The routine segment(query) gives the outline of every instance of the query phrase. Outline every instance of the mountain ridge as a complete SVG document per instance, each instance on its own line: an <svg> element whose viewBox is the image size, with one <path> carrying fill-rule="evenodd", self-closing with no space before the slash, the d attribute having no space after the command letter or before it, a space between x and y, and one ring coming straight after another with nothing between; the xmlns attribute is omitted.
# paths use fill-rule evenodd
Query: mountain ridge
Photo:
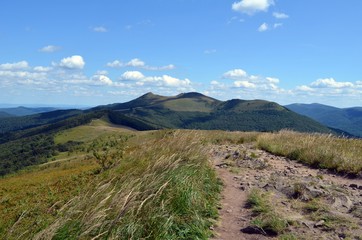
<svg viewBox="0 0 362 240"><path fill-rule="evenodd" d="M249 100L233 99L226 101L221 101L196 92L189 92L167 97L150 93L145 94L135 99L125 103L118 103L97 107L94 109L112 110L111 120L119 124L129 124L129 118L135 119L143 125L141 130L144 130L144 125L150 125L151 129L165 128L208 129L213 129L236 131L277 131L286 128L298 131L313 132L331 132L329 129L313 120L295 113L284 107L276 103L263 100ZM137 129L137 125L132 127ZM127 121L123 120L127 117Z"/></svg>
<svg viewBox="0 0 362 240"><path fill-rule="evenodd" d="M301 104L292 104L284 106L291 110L311 118L331 128L339 129L356 136L362 137L362 107L340 108L335 107L316 103L312 104Z"/></svg>

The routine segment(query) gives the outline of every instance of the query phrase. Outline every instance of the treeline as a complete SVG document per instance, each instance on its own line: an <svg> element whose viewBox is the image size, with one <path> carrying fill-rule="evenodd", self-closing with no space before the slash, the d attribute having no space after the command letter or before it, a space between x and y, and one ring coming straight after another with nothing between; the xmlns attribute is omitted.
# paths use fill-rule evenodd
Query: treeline
<svg viewBox="0 0 362 240"><path fill-rule="evenodd" d="M56 123L52 120L48 120L49 123L44 125L23 130L14 131L10 131L5 133L0 134L0 144L15 140L22 138L34 136L40 134L48 134L67 129L71 128L85 124L90 123L92 119L100 118L106 114L107 114L107 111L97 111L93 112L85 113L68 118L64 120L58 120Z"/></svg>
<svg viewBox="0 0 362 240"><path fill-rule="evenodd" d="M51 124L68 118L74 116L75 116L80 114L84 112L80 110L59 110L55 111L49 112L44 113L26 116L20 117L16 117L2 118L0 121L0 133L5 133L11 131L23 130L39 126L46 124Z"/></svg>
<svg viewBox="0 0 362 240"><path fill-rule="evenodd" d="M140 131L151 130L160 129L156 124L148 123L145 121L140 120L134 117L129 117L125 115L120 112L116 111L110 111L108 114L108 116L111 122L114 124L122 125L130 127Z"/></svg>
<svg viewBox="0 0 362 240"><path fill-rule="evenodd" d="M71 141L57 146L54 142L54 134L60 131L89 123L94 119L102 117L107 112L103 111L99 111L97 112L90 112L73 117L54 123L30 129L13 132L9 132L0 136L0 176L17 171L25 167L43 163L60 152L64 152L72 150L81 143Z"/></svg>

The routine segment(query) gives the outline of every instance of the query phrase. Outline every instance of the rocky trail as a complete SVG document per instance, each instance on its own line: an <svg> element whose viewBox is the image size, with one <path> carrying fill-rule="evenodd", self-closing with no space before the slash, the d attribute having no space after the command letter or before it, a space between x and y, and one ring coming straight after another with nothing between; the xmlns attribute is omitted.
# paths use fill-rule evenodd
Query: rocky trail
<svg viewBox="0 0 362 240"><path fill-rule="evenodd" d="M220 218L214 229L215 235L213 239L233 240L242 239L250 240L255 239L362 239L362 179L350 179L330 173L324 170L314 169L283 157L277 156L255 148L251 143L241 145L218 145L211 148L210 156L218 174L224 185L220 209ZM268 196L273 213L283 217L287 223L285 229L277 235L266 231L254 223L257 217L247 204L248 195L252 189L257 189Z"/></svg>

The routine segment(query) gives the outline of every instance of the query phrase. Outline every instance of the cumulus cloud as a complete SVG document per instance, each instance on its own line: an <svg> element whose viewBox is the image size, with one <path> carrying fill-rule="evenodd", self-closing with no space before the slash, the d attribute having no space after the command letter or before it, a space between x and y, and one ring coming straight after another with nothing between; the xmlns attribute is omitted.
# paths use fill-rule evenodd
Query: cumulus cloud
<svg viewBox="0 0 362 240"><path fill-rule="evenodd" d="M0 71L0 77L8 78L11 79L15 80L24 79L45 79L43 78L47 75L45 73L41 73L25 71Z"/></svg>
<svg viewBox="0 0 362 240"><path fill-rule="evenodd" d="M50 53L55 52L61 49L60 48L59 46L49 45L48 46L44 46L44 47L38 50L41 52Z"/></svg>
<svg viewBox="0 0 362 240"><path fill-rule="evenodd" d="M304 85L301 86L297 86L296 89L296 90L304 92L313 92L316 90L308 86Z"/></svg>
<svg viewBox="0 0 362 240"><path fill-rule="evenodd" d="M278 19L286 19L290 17L287 15L288 14L277 12L273 12L273 16Z"/></svg>
<svg viewBox="0 0 362 240"><path fill-rule="evenodd" d="M335 79L331 78L325 78L323 79L319 79L316 81L311 83L312 88L313 87L322 88L340 88L353 87L354 85L353 83L349 82L337 82Z"/></svg>
<svg viewBox="0 0 362 240"><path fill-rule="evenodd" d="M29 65L27 61L19 61L21 62L10 63L0 64L0 70L7 70L11 71L16 70L20 70L29 68Z"/></svg>
<svg viewBox="0 0 362 240"><path fill-rule="evenodd" d="M108 76L104 75L94 75L91 79L94 84L97 85L106 85L110 86L113 85L113 82Z"/></svg>
<svg viewBox="0 0 362 240"><path fill-rule="evenodd" d="M252 15L256 13L257 12L264 11L264 12L268 11L269 7L272 5L274 5L274 1L272 0L242 0L238 2L234 2L232 5L232 10L250 15Z"/></svg>
<svg viewBox="0 0 362 240"><path fill-rule="evenodd" d="M268 24L266 23L264 23L260 25L258 29L259 32L263 32L268 30L269 28Z"/></svg>
<svg viewBox="0 0 362 240"><path fill-rule="evenodd" d="M247 88L255 88L256 86L255 84L248 81L235 81L234 84L235 87L240 88L240 87Z"/></svg>
<svg viewBox="0 0 362 240"><path fill-rule="evenodd" d="M233 85L230 87L237 88L246 89L258 91L273 91L278 92L285 91L277 86L280 82L281 81L277 78L273 77L265 77L253 75L250 75L245 71L241 69L235 69L228 71L223 74L223 78L234 80ZM212 89L216 89L216 87L221 85L216 81L211 83L211 87Z"/></svg>
<svg viewBox="0 0 362 240"><path fill-rule="evenodd" d="M229 79L238 79L242 78L247 77L247 73L244 70L240 69L234 69L232 70L231 70L223 74L223 77Z"/></svg>
<svg viewBox="0 0 362 240"><path fill-rule="evenodd" d="M176 87L185 86L189 86L191 83L192 82L188 79L180 80L182 79L175 78L168 75L163 75L161 79L165 84L165 85L170 86Z"/></svg>
<svg viewBox="0 0 362 240"><path fill-rule="evenodd" d="M39 72L47 72L53 69L51 67L37 66L35 68L34 66L34 71Z"/></svg>
<svg viewBox="0 0 362 240"><path fill-rule="evenodd" d="M125 64L126 66L135 67L141 67L141 68L145 66L145 62L144 62L141 60L137 58L135 58L129 61L129 62Z"/></svg>
<svg viewBox="0 0 362 240"><path fill-rule="evenodd" d="M176 67L172 64L171 64L164 66L152 66L148 65L143 61L141 59L135 58L125 63L119 60L115 60L112 62L108 62L106 65L109 67L113 68L130 67L139 68L147 70L157 71L166 70L171 70L175 68Z"/></svg>
<svg viewBox="0 0 362 240"><path fill-rule="evenodd" d="M122 75L120 79L123 80L134 81L136 86L148 86L167 87L182 88L186 89L191 87L192 82L188 79L181 79L170 76L165 74L166 75L158 76L146 76L140 72L138 71L127 71L122 74Z"/></svg>
<svg viewBox="0 0 362 240"><path fill-rule="evenodd" d="M108 32L108 29L102 26L96 26L98 27L94 27L92 30L95 32L98 32L103 33Z"/></svg>
<svg viewBox="0 0 362 240"><path fill-rule="evenodd" d="M124 65L121 61L117 60L112 61L114 62L110 62L106 64L108 67L115 68L119 68L124 66Z"/></svg>
<svg viewBox="0 0 362 240"><path fill-rule="evenodd" d="M280 82L281 81L277 78L267 77L265 78L268 82L276 84Z"/></svg>
<svg viewBox="0 0 362 240"><path fill-rule="evenodd" d="M73 56L65 58L63 58L59 64L60 67L70 69L83 69L85 65L85 63L82 56L76 55Z"/></svg>
<svg viewBox="0 0 362 240"><path fill-rule="evenodd" d="M122 80L134 80L138 81L144 79L145 77L141 72L137 71L127 71L123 73L121 77Z"/></svg>
<svg viewBox="0 0 362 240"><path fill-rule="evenodd" d="M158 71L165 70L172 70L176 68L175 65L171 64L167 65L158 67L147 66L146 65L144 69L149 70L160 70Z"/></svg>

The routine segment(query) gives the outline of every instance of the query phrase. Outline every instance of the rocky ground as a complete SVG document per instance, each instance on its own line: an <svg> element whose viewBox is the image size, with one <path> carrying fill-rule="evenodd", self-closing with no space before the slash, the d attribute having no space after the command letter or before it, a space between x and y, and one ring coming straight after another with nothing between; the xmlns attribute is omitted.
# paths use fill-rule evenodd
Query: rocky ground
<svg viewBox="0 0 362 240"><path fill-rule="evenodd" d="M324 170L314 169L283 157L276 156L255 148L251 143L241 145L223 145L213 146L210 155L217 171L224 184L223 196L220 208L220 222L214 227L215 235L214 239L308 239L362 239L362 179L350 179L330 173ZM287 228L277 235L265 231L255 226L255 215L247 204L248 195L252 189L258 189L268 196L274 212L287 221Z"/></svg>

